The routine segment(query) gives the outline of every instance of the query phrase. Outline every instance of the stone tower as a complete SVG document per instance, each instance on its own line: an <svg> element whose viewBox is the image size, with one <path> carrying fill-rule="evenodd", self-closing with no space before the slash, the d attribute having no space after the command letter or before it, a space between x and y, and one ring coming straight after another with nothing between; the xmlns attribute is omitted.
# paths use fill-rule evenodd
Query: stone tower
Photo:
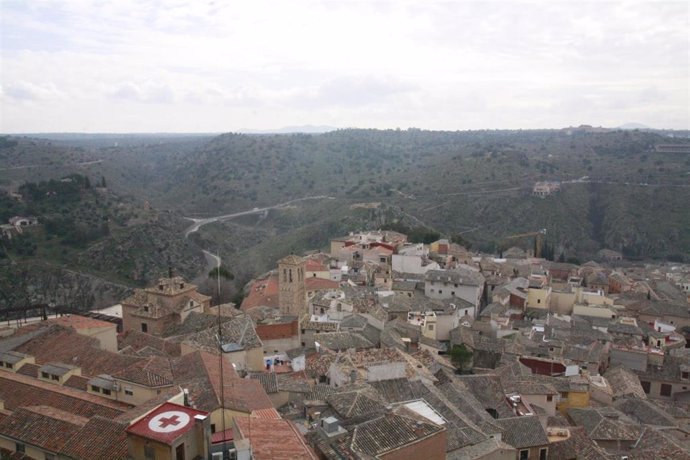
<svg viewBox="0 0 690 460"><path fill-rule="evenodd" d="M278 261L279 289L279 308L283 314L295 315L299 316L307 311L307 304L304 273L305 275L305 262L303 258L294 255L290 255Z"/></svg>

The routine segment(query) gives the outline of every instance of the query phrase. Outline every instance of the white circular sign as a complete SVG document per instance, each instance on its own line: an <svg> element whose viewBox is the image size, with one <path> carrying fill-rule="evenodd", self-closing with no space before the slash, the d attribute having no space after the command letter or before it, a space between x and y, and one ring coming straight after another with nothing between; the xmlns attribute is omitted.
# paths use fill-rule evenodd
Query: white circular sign
<svg viewBox="0 0 690 460"><path fill-rule="evenodd" d="M168 433L182 429L190 422L190 416L186 413L179 411L167 411L158 414L149 421L148 428L152 431L159 433Z"/></svg>

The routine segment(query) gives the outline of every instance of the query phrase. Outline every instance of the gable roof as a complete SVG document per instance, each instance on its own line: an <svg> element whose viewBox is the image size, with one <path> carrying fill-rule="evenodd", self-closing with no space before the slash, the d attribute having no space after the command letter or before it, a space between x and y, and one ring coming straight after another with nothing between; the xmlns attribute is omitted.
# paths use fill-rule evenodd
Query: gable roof
<svg viewBox="0 0 690 460"><path fill-rule="evenodd" d="M444 427L435 424L405 408L401 407L392 412L356 426L352 433L351 449L362 454L372 456L379 456L409 444L414 443L443 431Z"/></svg>
<svg viewBox="0 0 690 460"><path fill-rule="evenodd" d="M37 364L50 363L63 363L80 367L84 375L110 374L127 367L139 361L139 358L119 354L100 349L96 339L79 334L72 329L57 325L50 325L44 333L39 335L19 346L14 350L34 356Z"/></svg>
<svg viewBox="0 0 690 460"><path fill-rule="evenodd" d="M257 460L280 460L309 459L314 460L318 458L307 444L302 436L289 420L269 418L243 417L234 417L234 423L240 438L249 438L252 448L253 458Z"/></svg>
<svg viewBox="0 0 690 460"><path fill-rule="evenodd" d="M519 449L533 447L549 445L549 441L545 431L540 422L538 417L534 416L524 416L520 417L515 417L496 420L496 422L503 430L503 441Z"/></svg>
<svg viewBox="0 0 690 460"><path fill-rule="evenodd" d="M594 440L623 440L632 441L637 440L641 432L641 428L635 424L621 412L612 407L604 408L588 408L582 409L572 408L568 410L568 416L572 419L574 423L584 428L590 438Z"/></svg>
<svg viewBox="0 0 690 460"><path fill-rule="evenodd" d="M85 425L88 419L48 406L29 406L20 408L0 421L0 431L3 435L48 451L57 453L71 437L79 431L81 427Z"/></svg>
<svg viewBox="0 0 690 460"><path fill-rule="evenodd" d="M87 418L97 415L113 418L127 410L128 405L68 387L58 385L15 373L0 371L0 400L4 401L6 410L16 411L20 408L32 406L38 401L43 405L48 406Z"/></svg>
<svg viewBox="0 0 690 460"><path fill-rule="evenodd" d="M94 416L78 432L68 439L60 452L74 459L85 460L96 458L100 460L117 460L127 457L127 444L125 431L128 426L127 422L121 422L98 416Z"/></svg>

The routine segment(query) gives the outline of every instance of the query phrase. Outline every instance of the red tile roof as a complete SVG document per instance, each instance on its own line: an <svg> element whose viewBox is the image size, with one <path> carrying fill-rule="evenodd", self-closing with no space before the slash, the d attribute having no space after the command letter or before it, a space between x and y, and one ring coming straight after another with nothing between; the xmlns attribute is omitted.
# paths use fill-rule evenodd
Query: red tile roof
<svg viewBox="0 0 690 460"><path fill-rule="evenodd" d="M118 349L122 350L127 347L131 347L132 351L137 352L148 347L153 350L156 350L165 355L179 357L181 354L181 348L180 343L175 342L151 335L133 330L129 330L118 336Z"/></svg>
<svg viewBox="0 0 690 460"><path fill-rule="evenodd" d="M254 418L271 419L281 419L280 415L274 407L269 409L264 409L256 410L252 411L250 416Z"/></svg>
<svg viewBox="0 0 690 460"><path fill-rule="evenodd" d="M173 378L171 365L168 358L154 356L144 359L142 359L128 367L120 371L113 374L113 377L149 387L155 387L168 386L173 384Z"/></svg>
<svg viewBox="0 0 690 460"><path fill-rule="evenodd" d="M254 410L273 408L273 404L259 381L252 379L241 379L228 362L223 363L224 378L222 387L220 376L220 365L218 356L203 352L200 352L202 361L212 387L217 397L218 401L222 401L221 393L225 400L225 407L232 407L248 412Z"/></svg>
<svg viewBox="0 0 690 460"><path fill-rule="evenodd" d="M335 281L319 278L311 277L305 279L305 287L307 291L322 290L336 289L339 287L339 283Z"/></svg>
<svg viewBox="0 0 690 460"><path fill-rule="evenodd" d="M233 430L234 429L230 428L223 431L219 431L212 434L211 439L212 444L221 443L225 441L233 441L234 437Z"/></svg>
<svg viewBox="0 0 690 460"><path fill-rule="evenodd" d="M51 452L59 452L66 442L85 425L87 419L47 406L32 406L18 409L0 422L0 434L12 438L24 443L32 445Z"/></svg>
<svg viewBox="0 0 690 460"><path fill-rule="evenodd" d="M64 386L74 388L78 390L87 391L88 382L90 378L84 376L76 375L72 375L68 380L64 382Z"/></svg>
<svg viewBox="0 0 690 460"><path fill-rule="evenodd" d="M73 436L67 442L60 452L72 458L82 460L98 459L101 460L119 460L127 457L127 449L126 430L128 423L119 422L98 416L92 418Z"/></svg>
<svg viewBox="0 0 690 460"><path fill-rule="evenodd" d="M34 356L37 364L43 364L48 362L68 364L81 367L83 375L93 376L101 374L111 374L129 366L140 360L140 358L122 355L100 349L96 339L78 334L73 329L55 325L51 325L46 332L15 348L14 350Z"/></svg>
<svg viewBox="0 0 690 460"><path fill-rule="evenodd" d="M329 269L321 263L321 261L310 258L307 258L305 264L305 272L309 272L328 271Z"/></svg>
<svg viewBox="0 0 690 460"><path fill-rule="evenodd" d="M109 418L114 418L128 409L128 405L71 388L58 385L22 375L4 371L0 371L0 400L4 401L6 409L14 411L20 408L34 405L38 403L66 411L79 416L88 417L99 415Z"/></svg>
<svg viewBox="0 0 690 460"><path fill-rule="evenodd" d="M250 287L248 295L244 299L241 305L241 309L245 311L258 306L267 306L277 308L279 305L279 294L278 277L276 273L271 273L267 278L255 280Z"/></svg>
<svg viewBox="0 0 690 460"><path fill-rule="evenodd" d="M257 460L269 460L316 459L318 458L306 443L303 437L297 430L290 421L282 419L267 419L248 417L235 417L234 422L237 430L235 438L249 438L252 448L253 458Z"/></svg>
<svg viewBox="0 0 690 460"><path fill-rule="evenodd" d="M198 410L188 407L168 402L166 402L126 429L126 432L132 434L164 443L170 445L178 438L194 428L196 423L195 416L199 416L208 417L208 412Z"/></svg>
<svg viewBox="0 0 690 460"><path fill-rule="evenodd" d="M52 324L56 324L67 327L71 327L78 330L81 329L106 328L116 328L116 324L84 316L74 314L46 320L46 323Z"/></svg>

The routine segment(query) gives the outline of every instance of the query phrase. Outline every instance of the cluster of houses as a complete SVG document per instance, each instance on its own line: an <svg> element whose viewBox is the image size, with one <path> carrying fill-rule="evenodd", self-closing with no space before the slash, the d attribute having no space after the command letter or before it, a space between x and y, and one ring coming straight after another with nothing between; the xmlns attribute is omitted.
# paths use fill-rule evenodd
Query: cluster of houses
<svg viewBox="0 0 690 460"><path fill-rule="evenodd" d="M19 235L23 233L23 228L38 225L38 218L31 216L14 216L9 219L7 224L0 224L0 239L11 239L15 235Z"/></svg>
<svg viewBox="0 0 690 460"><path fill-rule="evenodd" d="M171 274L110 308L111 322L73 314L0 331L0 422L0 453L15 458L189 459L200 458L271 459L537 459L690 459L690 267L681 265L639 266L617 260L578 266L525 257L498 258L475 254L444 239L428 245L408 243L405 235L384 230L352 234L332 241L329 252L286 256L275 269L249 282L242 305L215 305L192 284ZM470 353L469 364L460 367L453 358L458 348Z"/></svg>

